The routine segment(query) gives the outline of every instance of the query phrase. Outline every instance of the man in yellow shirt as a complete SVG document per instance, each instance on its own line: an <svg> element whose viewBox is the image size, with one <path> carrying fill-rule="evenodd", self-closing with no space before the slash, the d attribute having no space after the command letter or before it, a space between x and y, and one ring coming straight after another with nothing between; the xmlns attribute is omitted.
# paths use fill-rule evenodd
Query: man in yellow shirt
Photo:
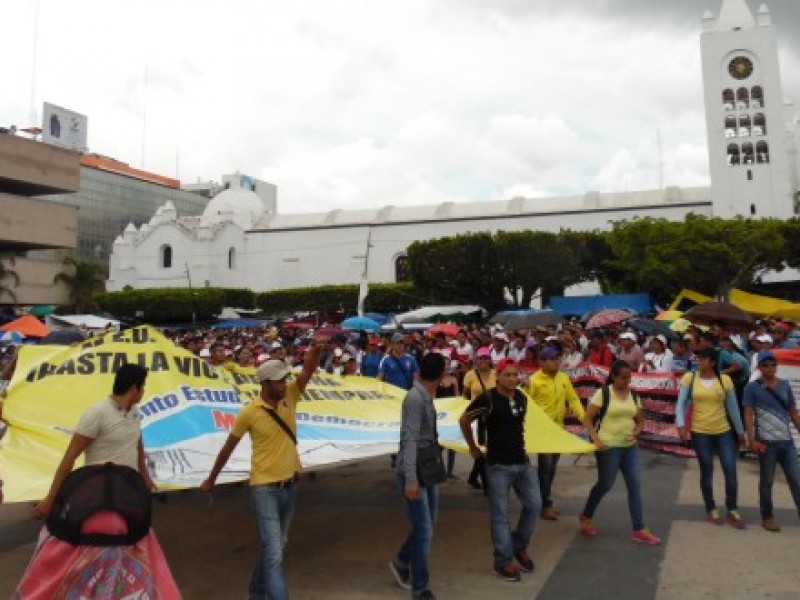
<svg viewBox="0 0 800 600"><path fill-rule="evenodd" d="M525 388L526 393L554 422L563 427L567 405L581 422L584 417L584 409L568 375L559 370L561 356L559 350L553 347L545 347L539 354L540 369L531 376ZM558 511L554 508L551 493L560 454L538 454L538 476L542 500L541 518L554 521L558 519Z"/></svg>
<svg viewBox="0 0 800 600"><path fill-rule="evenodd" d="M298 475L301 468L297 447L296 405L319 364L324 340L316 339L312 347L306 352L302 371L293 381L289 381L290 370L283 360L268 360L255 371L261 383L261 396L241 411L235 421L231 432L219 453L208 477L202 484L200 490L211 493L220 472L245 433L250 433L252 450L250 483L252 502L261 542L259 558L249 585L249 599L285 600L289 596L282 567L283 547L286 543L296 500Z"/></svg>

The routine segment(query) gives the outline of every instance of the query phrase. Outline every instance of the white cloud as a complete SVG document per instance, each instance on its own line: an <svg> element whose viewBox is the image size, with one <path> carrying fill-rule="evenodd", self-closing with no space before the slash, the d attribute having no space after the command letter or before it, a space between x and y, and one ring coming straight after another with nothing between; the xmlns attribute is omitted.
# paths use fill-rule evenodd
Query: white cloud
<svg viewBox="0 0 800 600"><path fill-rule="evenodd" d="M410 0L394 3L347 0L294 3L249 0L112 3L86 0L77 6L55 0L40 0L34 107L47 100L87 114L91 149L142 167L181 179L214 178L237 169L279 184L279 210L300 211L433 203L447 200L480 201L521 195L536 196L658 187L659 171L656 131L661 133L664 182L669 185L702 185L708 182L699 46L699 8L687 0L673 10L654 0L616 0L537 3L520 0ZM15 24L0 39L0 54L16 58L3 64L8 85L0 97L0 118L24 126L30 121L34 1L7 0L4 17ZM786 77L789 96L800 84L790 71ZM795 49L782 50L789 65L798 65Z"/></svg>

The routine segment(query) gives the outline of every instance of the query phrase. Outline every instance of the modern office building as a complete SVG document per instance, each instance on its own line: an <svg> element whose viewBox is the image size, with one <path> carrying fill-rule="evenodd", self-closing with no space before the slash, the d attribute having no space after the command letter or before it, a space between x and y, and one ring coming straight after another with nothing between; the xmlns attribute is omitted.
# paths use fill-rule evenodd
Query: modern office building
<svg viewBox="0 0 800 600"><path fill-rule="evenodd" d="M114 238L130 223L139 226L149 221L155 211L166 202L171 202L185 216L201 215L209 199L201 194L182 190L178 180L133 168L125 163L103 156L92 154L86 154L80 157L80 180L77 192L72 194L59 194L46 197L50 202L78 208L78 221L76 259L107 264Z"/></svg>
<svg viewBox="0 0 800 600"><path fill-rule="evenodd" d="M17 136L9 131L1 131L0 136L0 259L5 270L13 273L0 280L0 303L5 305L58 303L66 301L67 289L54 283L54 277L64 268L58 256L27 256L39 248L63 252L76 248L78 229L78 209L73 205L48 200L48 195L57 193L65 199L79 190L80 153Z"/></svg>

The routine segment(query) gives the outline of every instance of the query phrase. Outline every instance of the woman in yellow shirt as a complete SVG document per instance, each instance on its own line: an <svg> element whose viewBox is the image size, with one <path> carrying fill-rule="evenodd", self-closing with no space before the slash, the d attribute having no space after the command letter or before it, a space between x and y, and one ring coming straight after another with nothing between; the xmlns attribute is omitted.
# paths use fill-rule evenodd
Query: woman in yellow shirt
<svg viewBox="0 0 800 600"><path fill-rule="evenodd" d="M744 529L745 525L737 506L738 485L737 478L737 439L731 429L732 424L741 442L744 433L733 384L728 375L718 373L718 351L710 347L696 351L698 371L683 375L676 410L676 423L681 441L686 442L689 437L686 426L686 415L687 407L691 409L691 441L697 456L701 474L700 484L709 523L723 526L723 520L714 500L713 481L713 455L718 454L724 475L727 516L728 522L737 529Z"/></svg>
<svg viewBox="0 0 800 600"><path fill-rule="evenodd" d="M644 419L638 399L630 388L631 368L627 362L618 360L613 363L605 386L596 392L588 407L584 419L584 426L597 448L596 457L598 480L591 490L579 519L583 535L591 537L596 536L598 532L593 522L594 514L601 500L612 488L618 473L622 472L628 492L628 506L632 524L631 541L652 545L659 545L662 541L645 527L643 515L642 486L642 461L636 440L644 425ZM605 402L605 414L596 422L600 416Z"/></svg>
<svg viewBox="0 0 800 600"><path fill-rule="evenodd" d="M495 373L489 348L483 347L476 352L475 359L475 369L471 370L465 375L462 386L462 394L469 401L473 400L488 390L494 388L496 384ZM470 486L475 489L484 489L484 494L489 495L486 486L486 472L485 459L476 459L467 481ZM478 425L478 443L485 446L485 433L482 429L483 425L479 420Z"/></svg>

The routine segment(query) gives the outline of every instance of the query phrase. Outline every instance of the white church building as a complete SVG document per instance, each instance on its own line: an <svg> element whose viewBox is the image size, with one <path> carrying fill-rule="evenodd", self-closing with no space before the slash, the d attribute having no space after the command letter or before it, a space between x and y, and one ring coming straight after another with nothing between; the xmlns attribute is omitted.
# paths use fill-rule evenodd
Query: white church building
<svg viewBox="0 0 800 600"><path fill-rule="evenodd" d="M107 289L203 286L242 288L260 291L320 285L358 283L365 271L369 282L396 282L407 276L406 249L413 242L470 232L536 230L557 232L566 225L573 229L608 229L612 221L643 215L681 221L687 213L724 217L744 216L788 218L800 213L798 141L798 128L792 104L784 100L775 32L767 6L762 5L755 15L744 0L724 0L718 17L707 12L702 21L702 56L711 186L698 188L668 187L662 190L616 193L589 192L582 196L528 199L520 197L501 202L453 203L302 214L279 214L275 187L239 174L223 178L226 189L213 197L201 217L180 217L171 202L163 205L146 225L129 225L113 244Z"/></svg>

